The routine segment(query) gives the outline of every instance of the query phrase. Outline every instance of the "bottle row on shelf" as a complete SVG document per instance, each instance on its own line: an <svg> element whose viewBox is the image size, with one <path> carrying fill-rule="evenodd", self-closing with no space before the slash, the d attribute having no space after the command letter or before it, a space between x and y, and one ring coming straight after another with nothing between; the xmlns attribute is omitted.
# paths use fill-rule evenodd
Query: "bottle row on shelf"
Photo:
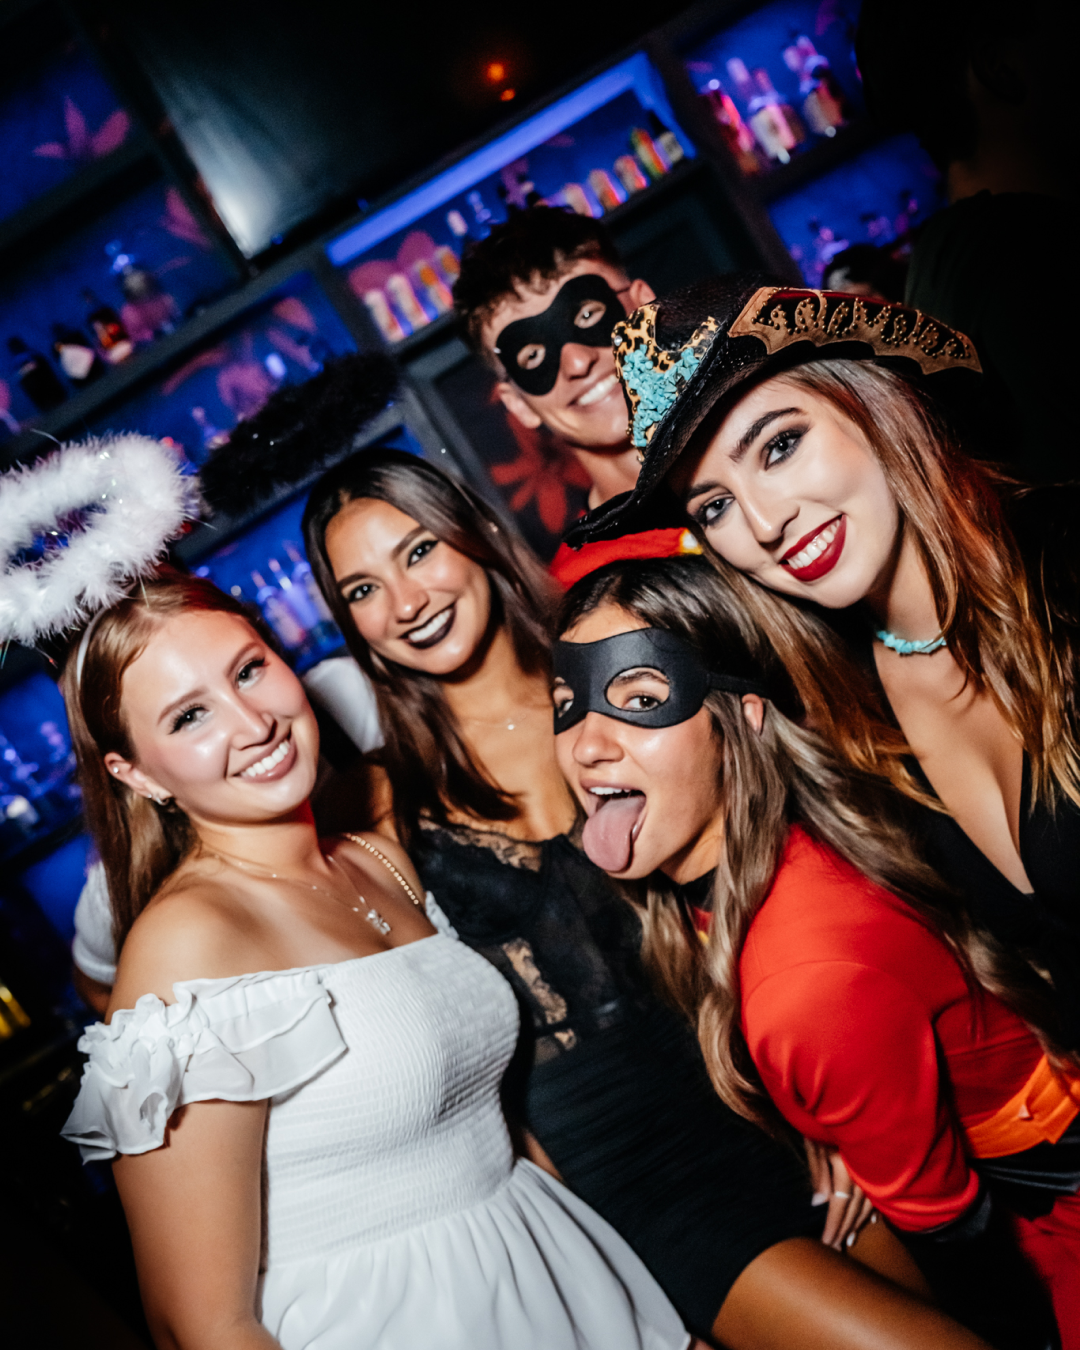
<svg viewBox="0 0 1080 1350"><path fill-rule="evenodd" d="M66 321L53 323L52 363L45 355L30 348L19 336L10 336L7 343L13 374L29 399L40 412L49 411L64 402L72 390L76 391L98 380L109 368L130 358L137 348L173 331L179 318L179 306L154 275L123 248L120 241L112 241L106 248L111 273L117 283L122 297L119 310L87 288L82 293L85 315L82 326Z"/></svg>
<svg viewBox="0 0 1080 1350"><path fill-rule="evenodd" d="M64 824L77 813L82 798L74 777L75 759L65 725L47 718L36 727L36 738L42 744L33 751L37 758L26 758L0 730L0 857L9 856L37 838Z"/></svg>
<svg viewBox="0 0 1080 1350"><path fill-rule="evenodd" d="M279 545L288 562L285 566L277 557L269 556L262 568L251 569L249 588L234 583L229 589L232 595L241 601L254 602L291 661L300 668L306 668L343 646L343 639L313 576L310 566L297 546L286 539ZM212 575L213 565L198 569L201 575Z"/></svg>
<svg viewBox="0 0 1080 1350"><path fill-rule="evenodd" d="M430 255L391 275L379 286L365 287L359 295L385 341L397 343L453 309L452 290L460 272L460 253L469 238L485 238L497 218L485 204L481 193L477 188L465 196L472 218L471 222L457 206L446 213L446 223L458 246L436 245ZM523 204L542 203L571 209L578 214L599 218L668 174L686 154L675 133L659 125L653 134L644 127L634 127L629 134L630 152L617 157L610 168L593 168L582 182L568 182L546 197L541 197L532 183L515 178L511 195Z"/></svg>
<svg viewBox="0 0 1080 1350"><path fill-rule="evenodd" d="M726 69L735 98L718 78L710 78L700 92L743 174L759 175L775 164L787 164L795 151L815 136L830 138L851 119L850 104L827 59L806 34L795 37L782 53L783 62L799 81L799 111L776 88L766 67L749 68L739 56L727 60Z"/></svg>

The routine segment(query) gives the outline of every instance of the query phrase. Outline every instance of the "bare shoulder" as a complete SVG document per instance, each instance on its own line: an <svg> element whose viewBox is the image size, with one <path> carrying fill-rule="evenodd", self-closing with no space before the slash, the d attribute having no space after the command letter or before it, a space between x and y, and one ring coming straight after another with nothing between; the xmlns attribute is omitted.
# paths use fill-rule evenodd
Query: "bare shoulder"
<svg viewBox="0 0 1080 1350"><path fill-rule="evenodd" d="M216 878L197 876L177 878L153 899L134 924L121 950L109 1011L133 1007L140 996L151 992L167 1003L174 1002L173 983L200 978L220 978L244 969L243 960L250 942L250 926L245 920L246 910L237 904L235 891Z"/></svg>
<svg viewBox="0 0 1080 1350"><path fill-rule="evenodd" d="M376 830L343 837L339 846L346 851L346 856L369 873L377 869L385 870L385 865L372 851L380 855L403 875L408 884L418 897L423 897L424 887L409 856L397 840Z"/></svg>

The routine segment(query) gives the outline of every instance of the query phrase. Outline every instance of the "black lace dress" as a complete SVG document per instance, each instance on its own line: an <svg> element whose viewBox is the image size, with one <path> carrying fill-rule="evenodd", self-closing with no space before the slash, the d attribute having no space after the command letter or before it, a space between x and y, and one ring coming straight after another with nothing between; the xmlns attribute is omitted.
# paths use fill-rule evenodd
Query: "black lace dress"
<svg viewBox="0 0 1080 1350"><path fill-rule="evenodd" d="M732 1284L744 1268L767 1248L792 1236L820 1236L824 1210L812 1208L806 1170L794 1152L735 1115L714 1094L691 1029L651 993L639 956L640 926L631 908L615 894L607 878L566 835L539 843L523 843L496 832L426 825L411 852L421 876L462 939L490 960L508 979L522 1006L522 1039L507 1079L508 1107L528 1126L571 1188L612 1224L640 1255L693 1331L707 1335Z"/></svg>

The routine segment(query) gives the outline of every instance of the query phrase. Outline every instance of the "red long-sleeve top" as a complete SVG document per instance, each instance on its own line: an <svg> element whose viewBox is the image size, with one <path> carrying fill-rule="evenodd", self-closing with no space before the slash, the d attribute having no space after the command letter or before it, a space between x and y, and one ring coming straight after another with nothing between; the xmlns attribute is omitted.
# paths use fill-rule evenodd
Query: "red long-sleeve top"
<svg viewBox="0 0 1080 1350"><path fill-rule="evenodd" d="M885 1216L907 1231L923 1231L959 1217L975 1197L979 1183L968 1162L962 1128L989 1118L1022 1088L1042 1056L1040 1045L1022 1021L994 996L970 989L954 954L900 901L797 828L791 831L773 888L751 926L740 960L743 1033L766 1090L785 1118L805 1136L837 1147L852 1174Z"/></svg>

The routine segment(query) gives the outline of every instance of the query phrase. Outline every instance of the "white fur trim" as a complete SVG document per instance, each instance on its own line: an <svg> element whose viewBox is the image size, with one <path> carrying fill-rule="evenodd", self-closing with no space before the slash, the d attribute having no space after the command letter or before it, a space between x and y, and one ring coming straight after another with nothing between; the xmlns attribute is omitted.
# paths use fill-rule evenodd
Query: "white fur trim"
<svg viewBox="0 0 1080 1350"><path fill-rule="evenodd" d="M166 543L181 532L184 522L197 516L199 499L196 479L181 475L177 458L169 447L144 435L126 434L68 444L31 466L14 469L0 478L0 641L28 644L76 625L121 598L134 580L147 573L164 554ZM41 560L17 566L12 559L49 532L68 538L65 546L49 549ZM84 515L81 529L67 535L64 520L90 507L100 508Z"/></svg>

